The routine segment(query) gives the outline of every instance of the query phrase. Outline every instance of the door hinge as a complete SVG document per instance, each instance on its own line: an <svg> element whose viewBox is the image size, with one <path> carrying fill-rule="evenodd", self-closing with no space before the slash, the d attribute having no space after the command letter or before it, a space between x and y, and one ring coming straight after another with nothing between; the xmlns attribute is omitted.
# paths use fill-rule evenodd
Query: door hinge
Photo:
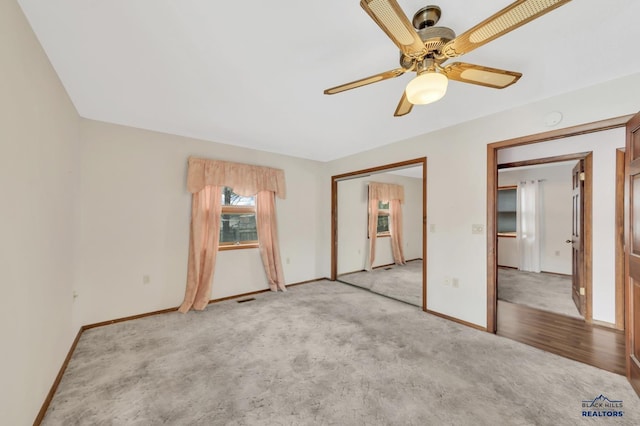
<svg viewBox="0 0 640 426"><path fill-rule="evenodd" d="M585 181L585 172L580 172L579 179L580 177L580 181Z"/></svg>
<svg viewBox="0 0 640 426"><path fill-rule="evenodd" d="M580 295L583 296L585 295L585 289L586 288L582 287L580 289Z"/></svg>

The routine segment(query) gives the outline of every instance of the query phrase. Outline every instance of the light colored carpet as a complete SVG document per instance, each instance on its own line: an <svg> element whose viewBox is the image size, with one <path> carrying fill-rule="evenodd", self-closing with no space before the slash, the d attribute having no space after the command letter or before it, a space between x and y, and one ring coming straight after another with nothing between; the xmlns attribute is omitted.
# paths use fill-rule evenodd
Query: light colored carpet
<svg viewBox="0 0 640 426"><path fill-rule="evenodd" d="M579 313L572 299L572 278L568 276L562 276L553 274L525 272L508 268L498 268L498 298L510 302L520 304L547 311L578 318L583 318Z"/></svg>
<svg viewBox="0 0 640 426"><path fill-rule="evenodd" d="M386 267L377 268L370 271L364 271L341 275L337 278L341 281L367 289L375 293L381 294L417 306L422 307L422 260L414 260L402 265L393 265Z"/></svg>
<svg viewBox="0 0 640 426"><path fill-rule="evenodd" d="M258 294L255 301L239 304L232 300L210 305L205 312L171 313L96 328L84 332L45 418L44 425L493 425L583 425L581 401L603 396L624 402L624 419L597 419L599 424L640 424L640 402L624 377L424 313L403 303L340 283L323 281L292 287L288 292Z"/></svg>

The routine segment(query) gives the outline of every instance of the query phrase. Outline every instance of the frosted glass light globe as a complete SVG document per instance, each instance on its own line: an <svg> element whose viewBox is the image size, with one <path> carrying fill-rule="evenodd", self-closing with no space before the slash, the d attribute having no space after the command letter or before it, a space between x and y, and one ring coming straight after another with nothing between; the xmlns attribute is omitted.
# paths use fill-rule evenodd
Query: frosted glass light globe
<svg viewBox="0 0 640 426"><path fill-rule="evenodd" d="M440 73L432 72L425 72L410 81L406 88L406 93L408 101L415 105L428 104L436 101L440 99L445 95L448 85L448 80L446 76Z"/></svg>

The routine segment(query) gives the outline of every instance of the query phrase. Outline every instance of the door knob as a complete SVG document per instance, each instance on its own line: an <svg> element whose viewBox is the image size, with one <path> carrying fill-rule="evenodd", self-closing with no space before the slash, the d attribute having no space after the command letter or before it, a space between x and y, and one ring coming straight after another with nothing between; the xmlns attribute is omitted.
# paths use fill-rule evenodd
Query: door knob
<svg viewBox="0 0 640 426"><path fill-rule="evenodd" d="M568 239L564 242L567 243L572 243L573 241L569 239Z"/></svg>

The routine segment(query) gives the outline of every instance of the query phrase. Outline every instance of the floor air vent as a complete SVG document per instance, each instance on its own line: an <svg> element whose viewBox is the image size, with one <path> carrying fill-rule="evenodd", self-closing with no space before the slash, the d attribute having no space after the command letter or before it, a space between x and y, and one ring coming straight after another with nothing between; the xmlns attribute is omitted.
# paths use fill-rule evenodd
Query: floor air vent
<svg viewBox="0 0 640 426"><path fill-rule="evenodd" d="M248 298L246 299L238 300L237 303L243 303L251 301L256 300L255 298Z"/></svg>

